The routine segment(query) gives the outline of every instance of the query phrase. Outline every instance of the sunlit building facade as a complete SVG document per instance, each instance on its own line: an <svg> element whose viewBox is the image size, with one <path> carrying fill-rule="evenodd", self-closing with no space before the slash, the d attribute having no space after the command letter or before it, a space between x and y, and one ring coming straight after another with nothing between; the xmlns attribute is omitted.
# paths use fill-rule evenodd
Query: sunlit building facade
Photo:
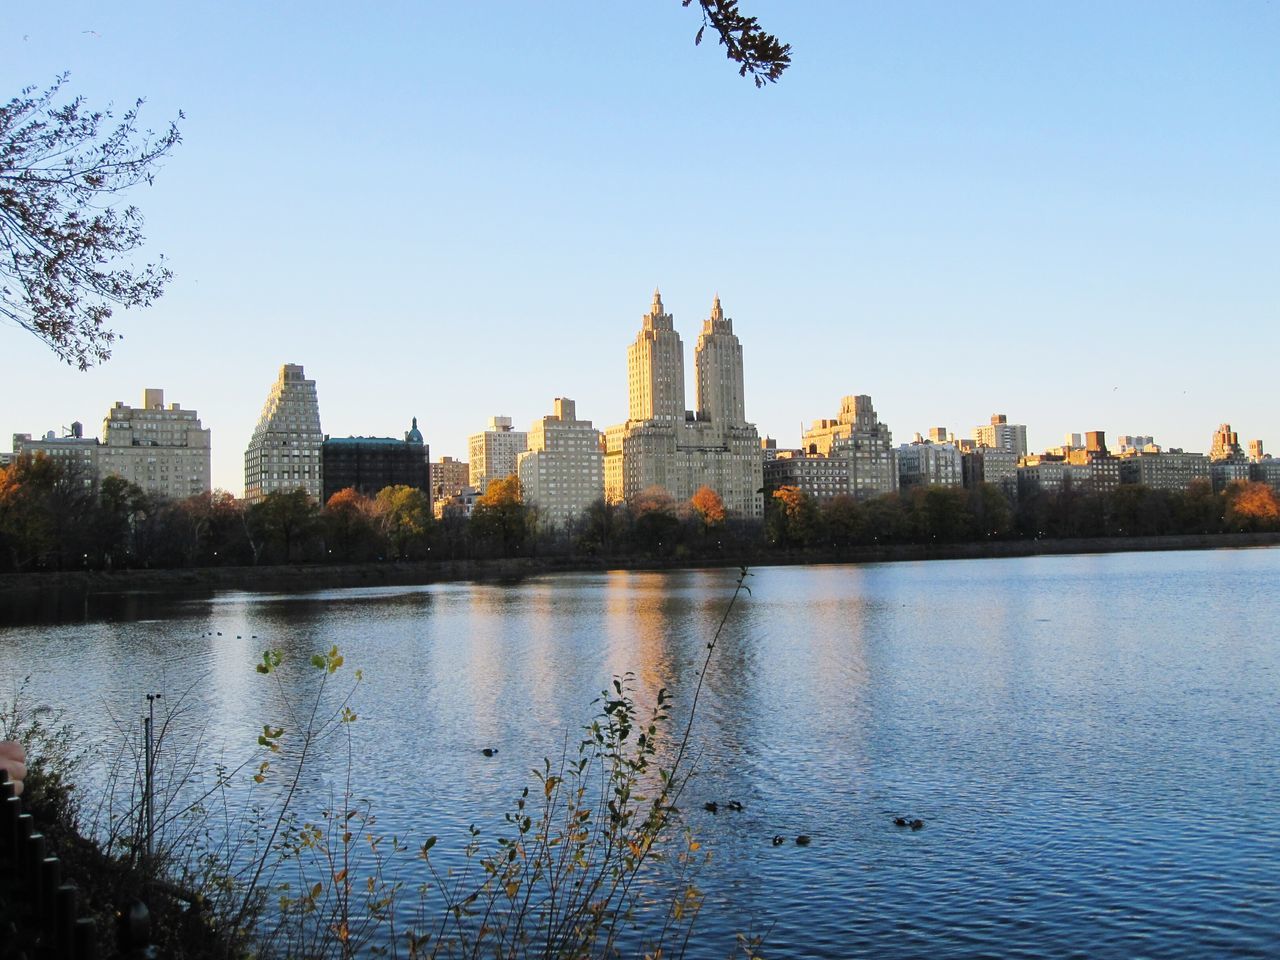
<svg viewBox="0 0 1280 960"><path fill-rule="evenodd" d="M759 434L754 424L746 422L742 347L716 296L695 348L697 410L684 410L683 346L672 319L655 290L650 312L643 317L641 330L628 350L629 420L605 431L605 494L612 501L631 498L649 487L662 487L677 501L688 500L703 485L720 495L726 510L744 517L763 516L763 469Z"/></svg>
<svg viewBox="0 0 1280 960"><path fill-rule="evenodd" d="M897 460L890 430L879 420L869 395L850 395L842 398L838 418L815 420L802 436L802 448L805 454L842 458L847 461L848 492L859 501L893 492L899 488Z"/></svg>
<svg viewBox="0 0 1280 960"><path fill-rule="evenodd" d="M1020 458L1026 455L1028 450L1025 424L1009 424L1006 414L993 414L988 424L975 427L972 436L978 446L1010 451Z"/></svg>
<svg viewBox="0 0 1280 960"><path fill-rule="evenodd" d="M307 379L302 365L286 364L280 368L279 375L267 398L245 454L245 499L253 503L274 492L286 492L301 489L318 501L322 495L322 473L321 446L323 442L315 381Z"/></svg>
<svg viewBox="0 0 1280 960"><path fill-rule="evenodd" d="M528 433L527 450L517 456L517 470L525 502L534 507L540 524L562 526L570 524L585 512L590 505L604 497L603 454L600 431L594 428L590 420L577 420L575 401L564 398L555 398L553 413L535 422Z"/></svg>
<svg viewBox="0 0 1280 960"><path fill-rule="evenodd" d="M918 436L914 442L897 446L897 458L900 487L906 487L928 485L963 486L963 457L954 443L927 441ZM935 436L946 437L944 432Z"/></svg>
<svg viewBox="0 0 1280 960"><path fill-rule="evenodd" d="M487 429L468 438L469 452L470 485L481 494L485 493L490 482L510 476L516 473L518 455L527 449L527 432L513 430L511 418L506 416L490 417Z"/></svg>
<svg viewBox="0 0 1280 960"><path fill-rule="evenodd" d="M163 389L145 389L142 406L132 407L118 401L104 419L102 443L98 453L99 477L118 476L134 483L144 490L175 499L182 499L211 490L211 430L202 427L197 411L184 409L177 402L165 406Z"/></svg>

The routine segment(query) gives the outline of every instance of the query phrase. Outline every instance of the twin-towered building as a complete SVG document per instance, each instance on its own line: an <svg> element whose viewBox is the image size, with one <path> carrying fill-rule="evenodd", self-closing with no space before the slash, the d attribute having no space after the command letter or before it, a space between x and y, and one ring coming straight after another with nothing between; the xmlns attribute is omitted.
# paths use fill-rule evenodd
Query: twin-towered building
<svg viewBox="0 0 1280 960"><path fill-rule="evenodd" d="M676 501L689 500L700 487L708 486L720 496L727 510L749 518L763 515L763 465L757 428L746 420L742 347L716 296L695 347L696 409L686 411L683 346L672 316L664 308L659 291L655 291L650 312L644 315L641 329L628 351L629 415L627 422L609 428L605 434L604 479L606 499L614 502L633 497L650 486L665 489Z"/></svg>

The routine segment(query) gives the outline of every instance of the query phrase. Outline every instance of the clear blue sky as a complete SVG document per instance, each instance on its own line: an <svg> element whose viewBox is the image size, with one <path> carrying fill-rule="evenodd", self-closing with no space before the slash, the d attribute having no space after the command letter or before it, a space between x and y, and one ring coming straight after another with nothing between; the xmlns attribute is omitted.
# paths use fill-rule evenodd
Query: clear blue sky
<svg viewBox="0 0 1280 960"><path fill-rule="evenodd" d="M793 47L794 64L777 86L756 91L710 42L692 45L699 18L674 0L625 3L168 3L11 3L0 28L0 96L72 72L68 91L123 107L146 96L144 116L158 127L184 109L183 141L152 187L138 191L152 251L166 253L177 279L155 308L117 316L124 337L108 364L83 374L62 365L31 335L0 326L0 449L14 431L38 433L81 419L93 433L114 400L139 403L143 387L159 387L212 428L214 484L241 493L244 449L280 363L299 362L318 383L323 429L333 435L400 435L416 414L433 454L466 458L465 438L498 413L524 427L566 395L600 428L626 418L626 351L657 284L676 319L690 367L695 337L717 291L745 346L747 415L783 446L798 444L801 423L836 414L842 394L869 393L899 442L939 424L966 435L997 410L1028 426L1033 448L1057 444L1065 432L1151 433L1159 443L1204 451L1221 420L1280 455L1280 4L1265 2L878 3L742 0L743 6Z"/></svg>

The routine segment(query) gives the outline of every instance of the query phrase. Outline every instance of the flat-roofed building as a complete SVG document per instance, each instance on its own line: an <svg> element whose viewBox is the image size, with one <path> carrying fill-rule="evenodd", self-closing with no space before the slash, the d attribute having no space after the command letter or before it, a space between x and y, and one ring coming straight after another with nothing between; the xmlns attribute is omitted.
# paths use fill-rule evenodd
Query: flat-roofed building
<svg viewBox="0 0 1280 960"><path fill-rule="evenodd" d="M1280 460L1269 456L1265 456L1250 464L1250 479L1259 482L1265 483L1280 494Z"/></svg>
<svg viewBox="0 0 1280 960"><path fill-rule="evenodd" d="M975 427L972 434L974 440L979 446L1010 451L1020 458L1026 455L1028 451L1025 425L1009 423L1006 414L993 414L988 424Z"/></svg>
<svg viewBox="0 0 1280 960"><path fill-rule="evenodd" d="M831 457L821 454L807 454L797 449L793 450L777 450L775 456L764 463L764 481L767 489L774 490L787 486L795 487L816 500L825 502L840 496L851 495L849 476L850 461L843 457Z"/></svg>
<svg viewBox="0 0 1280 960"><path fill-rule="evenodd" d="M142 489L174 499L182 499L211 490L211 431L202 426L196 411L184 409L176 402L165 406L163 389L145 389L142 406L134 408L118 401L103 420L103 441L98 453L98 472L100 477L118 476L134 483Z"/></svg>
<svg viewBox="0 0 1280 960"><path fill-rule="evenodd" d="M78 421L72 423L66 435L60 436L50 430L37 439L26 433L12 435L12 454L5 460L0 460L0 465L9 465L20 456L46 455L65 468L75 472L83 481L86 486L93 486L98 480L101 443L97 438L84 438L83 425Z"/></svg>
<svg viewBox="0 0 1280 960"><path fill-rule="evenodd" d="M417 428L415 418L414 425L403 439L370 437L324 438L321 447L323 484L322 502L326 502L338 490L353 488L363 495L373 497L386 487L402 485L420 489L430 497L429 450Z"/></svg>
<svg viewBox="0 0 1280 960"><path fill-rule="evenodd" d="M470 436L468 441L469 451L470 485L483 494L491 481L511 476L516 473L518 455L527 449L527 432L513 430L511 417L505 416L495 416L490 418L487 428L483 431Z"/></svg>
<svg viewBox="0 0 1280 960"><path fill-rule="evenodd" d="M1018 492L1018 469L1019 457L1011 451L992 447L975 446L963 453L962 466L965 486L972 488L984 483L998 487L1011 501L1016 499Z"/></svg>
<svg viewBox="0 0 1280 960"><path fill-rule="evenodd" d="M918 433L913 443L898 445L897 450L898 474L900 487L928 485L963 486L963 459L959 450L954 444L945 442L946 431L941 430L942 441L924 440Z"/></svg>
<svg viewBox="0 0 1280 960"><path fill-rule="evenodd" d="M1128 484L1139 484L1154 490L1185 491L1197 480L1209 482L1209 459L1203 454L1178 451L1148 452L1131 448L1131 452L1119 457L1121 482Z"/></svg>
<svg viewBox="0 0 1280 960"><path fill-rule="evenodd" d="M450 499L458 495L470 485L469 464L444 455L440 460L432 462L430 466L431 491L433 501Z"/></svg>
<svg viewBox="0 0 1280 960"><path fill-rule="evenodd" d="M557 526L567 526L584 513L591 504L603 498L605 490L603 456L600 431L594 428L590 420L577 420L575 401L565 398L554 398L553 413L534 422L529 431L527 449L517 456L517 470L525 502L536 508L539 522Z"/></svg>

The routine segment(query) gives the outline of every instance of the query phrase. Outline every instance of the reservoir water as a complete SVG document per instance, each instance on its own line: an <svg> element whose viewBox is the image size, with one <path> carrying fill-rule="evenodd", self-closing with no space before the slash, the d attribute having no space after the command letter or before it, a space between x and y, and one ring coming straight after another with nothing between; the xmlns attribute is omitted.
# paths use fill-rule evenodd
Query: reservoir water
<svg viewBox="0 0 1280 960"><path fill-rule="evenodd" d="M727 957L738 933L764 934L767 957L1280 957L1280 548L754 569L714 655L692 731L698 769L682 805L688 826L712 857L697 880L707 897L689 956ZM205 758L249 756L264 722L286 724L282 691L252 669L267 647L298 660L335 645L365 676L353 700L354 783L378 815L378 828L410 841L437 834L446 864L472 822L490 832L543 757L556 756L595 712L592 702L615 674L632 673L643 705L663 686L674 692L674 723L682 728L705 649L733 591L736 570L551 575L510 585L449 584L282 595L231 593L184 601L135 599L91 612L88 622L0 628L0 693L25 685L29 701L67 711L95 749L88 777L103 778L122 743L133 743L146 692L163 691L189 744L199 730ZM346 749L336 737L320 754L300 804L310 816L327 804L346 776ZM305 699L320 674L290 673L285 698ZM894 826L899 814L924 820L921 831Z"/></svg>

